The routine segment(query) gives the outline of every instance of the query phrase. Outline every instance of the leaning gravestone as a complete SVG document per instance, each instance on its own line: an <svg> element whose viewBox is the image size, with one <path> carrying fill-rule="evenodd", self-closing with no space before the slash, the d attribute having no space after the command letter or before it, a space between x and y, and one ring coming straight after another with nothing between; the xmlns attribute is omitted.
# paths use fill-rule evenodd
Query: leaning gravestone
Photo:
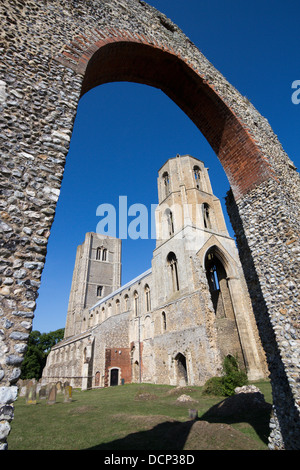
<svg viewBox="0 0 300 470"><path fill-rule="evenodd" d="M47 404L51 405L56 403L56 391L57 389L55 384L51 386L48 398Z"/></svg>

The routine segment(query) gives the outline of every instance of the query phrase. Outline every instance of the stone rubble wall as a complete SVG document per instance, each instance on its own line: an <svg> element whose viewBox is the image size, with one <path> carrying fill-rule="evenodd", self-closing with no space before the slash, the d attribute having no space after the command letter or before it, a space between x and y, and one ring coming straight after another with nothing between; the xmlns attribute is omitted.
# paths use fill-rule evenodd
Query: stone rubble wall
<svg viewBox="0 0 300 470"><path fill-rule="evenodd" d="M143 1L135 0L93 0L61 1L3 0L0 5L1 32L0 65L1 208L0 361L0 407L11 410L17 395L16 383L20 375L20 367L26 349L47 249L47 243L53 221L79 97L88 60L99 46L93 44L101 39L117 40L117 30L130 41L145 41L154 48L168 51L189 66L224 104L224 111L229 108L233 119L239 122L239 131L247 135L249 152L260 152L257 174L250 175L253 179L252 187L246 190L245 182L249 175L238 168L234 158L229 163L227 173L235 199L230 205L233 215L243 265L252 302L264 302L264 309L258 320L258 326L268 356L274 399L274 418L270 443L271 448L299 448L299 349L299 305L297 300L299 272L297 236L299 232L299 176L268 123L245 98L240 95L170 20ZM0 448L7 449L6 439L9 431L12 412L0 414ZM229 136L236 134L236 128L232 125Z"/></svg>

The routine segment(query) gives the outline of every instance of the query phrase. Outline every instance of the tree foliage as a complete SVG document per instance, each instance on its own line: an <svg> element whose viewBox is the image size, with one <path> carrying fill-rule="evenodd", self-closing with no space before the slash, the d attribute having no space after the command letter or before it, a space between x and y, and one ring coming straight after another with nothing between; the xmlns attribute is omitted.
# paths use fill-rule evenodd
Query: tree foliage
<svg viewBox="0 0 300 470"><path fill-rule="evenodd" d="M35 330L31 332L29 337L28 344L28 348L24 357L21 369L21 379L30 379L34 378L37 380L41 378L43 369L45 367L47 358L51 348L57 343L63 339L64 333L64 328L52 332L46 333L40 333L39 331Z"/></svg>

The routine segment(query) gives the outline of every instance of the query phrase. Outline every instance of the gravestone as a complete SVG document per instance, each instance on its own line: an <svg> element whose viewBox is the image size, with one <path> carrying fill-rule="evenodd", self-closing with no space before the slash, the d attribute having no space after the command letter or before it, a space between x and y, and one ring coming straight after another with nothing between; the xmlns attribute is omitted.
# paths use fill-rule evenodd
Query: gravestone
<svg viewBox="0 0 300 470"><path fill-rule="evenodd" d="M39 391L39 399L46 399L48 395L47 391L47 387L45 386L41 386L40 390Z"/></svg>
<svg viewBox="0 0 300 470"><path fill-rule="evenodd" d="M65 385L64 388L64 403L68 403L72 401L72 387L69 385Z"/></svg>
<svg viewBox="0 0 300 470"><path fill-rule="evenodd" d="M31 381L27 386L26 395L26 404L35 404L37 403L36 398L36 383Z"/></svg>
<svg viewBox="0 0 300 470"><path fill-rule="evenodd" d="M51 405L56 403L56 393L57 389L56 384L53 384L50 389L50 390L48 398L47 404Z"/></svg>

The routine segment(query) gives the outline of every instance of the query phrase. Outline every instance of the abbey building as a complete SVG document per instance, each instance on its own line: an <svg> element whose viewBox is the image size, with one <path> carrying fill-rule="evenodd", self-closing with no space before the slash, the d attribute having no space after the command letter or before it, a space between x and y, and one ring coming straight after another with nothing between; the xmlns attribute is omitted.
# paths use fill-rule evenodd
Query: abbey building
<svg viewBox="0 0 300 470"><path fill-rule="evenodd" d="M109 386L133 382L146 382L175 385L203 385L208 378L222 374L222 363L225 356L230 355L237 357L241 368L247 372L249 380L261 379L267 375L267 368L237 250L234 240L228 234L219 200L213 193L207 169L202 161L188 155L177 156L166 161L158 173L158 205L156 211L156 244L150 269L121 287L121 240L115 238L94 233L87 233L83 244L78 247L76 257L69 302L64 339L51 349L43 375L43 382L67 381L74 387L88 388Z"/></svg>

